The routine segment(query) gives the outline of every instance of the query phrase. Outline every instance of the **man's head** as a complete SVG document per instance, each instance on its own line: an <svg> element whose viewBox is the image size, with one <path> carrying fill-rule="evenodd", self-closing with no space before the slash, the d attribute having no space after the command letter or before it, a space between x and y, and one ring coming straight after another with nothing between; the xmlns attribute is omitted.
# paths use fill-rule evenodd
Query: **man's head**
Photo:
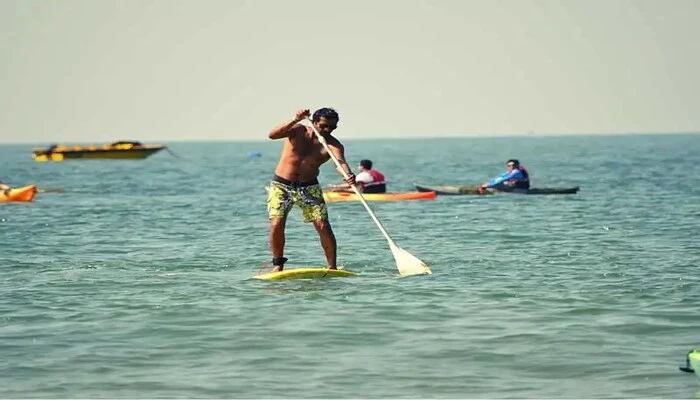
<svg viewBox="0 0 700 400"><path fill-rule="evenodd" d="M506 165L508 170L511 171L511 170L519 168L520 164L518 160L516 159L511 159L507 161Z"/></svg>
<svg viewBox="0 0 700 400"><path fill-rule="evenodd" d="M339 116L337 112L332 108L322 108L315 111L312 117L312 122L321 135L330 135L337 127L339 120Z"/></svg>
<svg viewBox="0 0 700 400"><path fill-rule="evenodd" d="M364 159L360 161L359 165L359 169L363 171L366 170L371 170L373 165L371 160Z"/></svg>

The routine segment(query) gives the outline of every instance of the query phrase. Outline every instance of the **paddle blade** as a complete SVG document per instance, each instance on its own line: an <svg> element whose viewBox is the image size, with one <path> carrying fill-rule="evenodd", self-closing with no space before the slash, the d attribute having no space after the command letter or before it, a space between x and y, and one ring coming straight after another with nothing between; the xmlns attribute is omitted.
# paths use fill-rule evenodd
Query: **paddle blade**
<svg viewBox="0 0 700 400"><path fill-rule="evenodd" d="M401 276L408 276L415 275L432 274L432 272L428 266L422 261L407 251L397 246L391 246L391 249L396 262L398 271Z"/></svg>

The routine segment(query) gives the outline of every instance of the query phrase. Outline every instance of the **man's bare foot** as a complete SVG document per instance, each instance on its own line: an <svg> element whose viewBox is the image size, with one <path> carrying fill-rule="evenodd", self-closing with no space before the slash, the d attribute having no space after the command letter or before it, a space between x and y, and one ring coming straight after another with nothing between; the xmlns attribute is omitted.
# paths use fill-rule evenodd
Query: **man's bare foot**
<svg viewBox="0 0 700 400"><path fill-rule="evenodd" d="M276 258L273 258L272 261L273 268L271 272L278 272L283 270L284 264L289 260L285 257L280 257Z"/></svg>

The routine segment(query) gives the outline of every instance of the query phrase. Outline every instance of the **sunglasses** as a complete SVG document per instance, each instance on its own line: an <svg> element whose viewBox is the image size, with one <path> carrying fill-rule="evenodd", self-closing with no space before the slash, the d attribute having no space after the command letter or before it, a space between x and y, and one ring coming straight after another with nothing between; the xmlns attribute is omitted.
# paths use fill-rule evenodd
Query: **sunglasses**
<svg viewBox="0 0 700 400"><path fill-rule="evenodd" d="M319 123L319 128L323 129L327 129L334 130L337 128L337 125L323 124L322 122L320 125Z"/></svg>

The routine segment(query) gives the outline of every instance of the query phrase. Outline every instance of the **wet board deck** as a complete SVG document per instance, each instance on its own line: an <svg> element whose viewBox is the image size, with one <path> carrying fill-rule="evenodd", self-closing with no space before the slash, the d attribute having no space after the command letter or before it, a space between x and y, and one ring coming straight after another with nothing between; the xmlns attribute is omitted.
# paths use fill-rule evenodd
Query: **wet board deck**
<svg viewBox="0 0 700 400"><path fill-rule="evenodd" d="M353 272L344 269L334 270L318 267L304 267L302 268L288 268L282 271L262 274L254 276L255 279L268 280L300 279L316 279L329 278L350 277L357 276L357 274Z"/></svg>

